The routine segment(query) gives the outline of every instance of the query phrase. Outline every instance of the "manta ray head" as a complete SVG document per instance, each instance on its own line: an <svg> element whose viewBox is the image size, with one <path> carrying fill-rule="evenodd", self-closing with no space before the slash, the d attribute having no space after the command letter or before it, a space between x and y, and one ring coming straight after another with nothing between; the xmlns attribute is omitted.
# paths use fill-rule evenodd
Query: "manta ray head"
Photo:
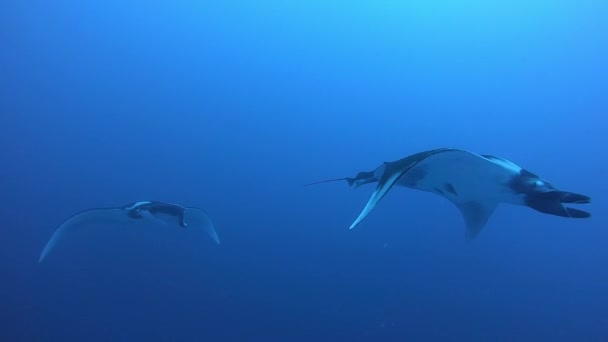
<svg viewBox="0 0 608 342"><path fill-rule="evenodd" d="M142 212L141 208L137 207L129 210L127 210L127 215L131 218L137 219L141 219L144 218L144 217L141 212Z"/></svg>
<svg viewBox="0 0 608 342"><path fill-rule="evenodd" d="M146 201L141 201L139 202L134 202L124 205L121 209L127 212L128 217L136 219L142 219L143 217L141 213L142 209L147 205L151 203L152 202Z"/></svg>
<svg viewBox="0 0 608 342"><path fill-rule="evenodd" d="M556 187L550 183L546 181L537 175L524 169L520 171L519 183L521 187L523 192L527 194L534 193L544 193L556 190Z"/></svg>
<svg viewBox="0 0 608 342"><path fill-rule="evenodd" d="M590 197L572 192L562 191L533 173L522 168L518 177L514 178L511 184L513 191L523 197L525 205L540 212L552 215L574 218L586 218L591 216L590 213L577 209L563 206L566 204L585 204L591 201Z"/></svg>

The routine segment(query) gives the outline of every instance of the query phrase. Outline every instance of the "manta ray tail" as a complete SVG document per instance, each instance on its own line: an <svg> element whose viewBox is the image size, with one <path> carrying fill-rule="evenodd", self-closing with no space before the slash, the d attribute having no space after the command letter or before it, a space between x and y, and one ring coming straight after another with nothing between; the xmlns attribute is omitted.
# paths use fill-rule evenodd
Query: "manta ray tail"
<svg viewBox="0 0 608 342"><path fill-rule="evenodd" d="M355 178L347 177L342 177L344 178L340 178L325 180L319 181L303 185L306 187L310 186L324 183L341 181L346 180L351 187L352 187L356 180Z"/></svg>

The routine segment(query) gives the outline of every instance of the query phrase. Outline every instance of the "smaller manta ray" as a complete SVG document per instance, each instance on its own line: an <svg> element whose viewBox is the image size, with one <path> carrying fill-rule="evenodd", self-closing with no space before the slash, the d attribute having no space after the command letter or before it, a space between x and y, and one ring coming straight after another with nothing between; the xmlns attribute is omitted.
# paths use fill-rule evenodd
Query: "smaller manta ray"
<svg viewBox="0 0 608 342"><path fill-rule="evenodd" d="M56 246L60 240L64 239L70 232L74 230L90 224L111 223L130 223L141 220L163 224L167 224L171 221L184 228L203 229L218 245L220 242L212 222L206 213L202 209L193 207L184 207L174 204L152 201L141 201L128 204L121 207L99 208L95 208L82 211L70 217L58 227L47 243L42 252L39 259L40 264Z"/></svg>
<svg viewBox="0 0 608 342"><path fill-rule="evenodd" d="M459 208L464 218L468 238L474 238L483 228L499 203L507 203L528 207L543 213L570 218L586 218L592 216L588 212L564 206L564 204L583 204L590 203L590 197L575 193L562 191L543 179L508 160L490 155L479 155L465 150L449 148L441 148L414 154L394 162L385 162L374 170L367 172L360 172L354 177L348 177L326 180L309 184L307 186L321 183L346 180L350 187L356 188L367 183L378 183L377 188L372 194L365 207L349 228L352 229L368 216L382 198L396 185L437 194L447 199Z"/></svg>

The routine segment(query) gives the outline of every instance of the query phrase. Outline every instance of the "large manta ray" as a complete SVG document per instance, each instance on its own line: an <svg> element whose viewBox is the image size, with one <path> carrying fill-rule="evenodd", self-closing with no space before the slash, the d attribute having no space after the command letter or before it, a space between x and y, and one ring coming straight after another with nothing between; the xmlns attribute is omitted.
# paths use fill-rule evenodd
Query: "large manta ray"
<svg viewBox="0 0 608 342"><path fill-rule="evenodd" d="M163 224L174 223L183 228L202 229L218 244L220 243L219 239L212 222L206 213L202 209L193 207L184 207L174 204L155 201L141 201L128 204L120 207L100 208L95 208L82 211L70 217L58 227L47 243L42 252L39 259L39 263L42 262L61 240L65 239L70 232L74 230L90 224L111 223L130 223L138 221L144 221Z"/></svg>
<svg viewBox="0 0 608 342"><path fill-rule="evenodd" d="M590 198L584 195L560 190L548 182L508 160L490 155L480 155L461 149L442 148L414 154L394 162L385 162L373 171L359 172L356 176L320 181L308 185L344 180L353 188L370 183L378 183L377 187L359 215L349 228L352 229L368 216L381 199L396 185L434 193L446 198L458 207L464 217L468 237L473 238L480 232L499 203L507 203L529 207L542 213L571 218L586 218L592 215L587 212L564 206L564 204L581 204L590 203Z"/></svg>

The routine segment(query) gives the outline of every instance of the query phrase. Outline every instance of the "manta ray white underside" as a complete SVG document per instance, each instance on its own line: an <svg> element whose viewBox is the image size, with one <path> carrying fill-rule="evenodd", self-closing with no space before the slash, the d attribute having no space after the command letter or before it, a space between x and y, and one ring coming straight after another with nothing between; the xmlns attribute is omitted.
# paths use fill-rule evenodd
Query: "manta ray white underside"
<svg viewBox="0 0 608 342"><path fill-rule="evenodd" d="M476 154L462 149L443 148L418 153L393 162L385 162L373 171L358 173L356 177L348 177L313 183L309 185L332 181L346 180L352 188L369 183L377 183L377 187L361 212L351 225L351 230L363 221L395 185L438 194L452 202L462 213L469 237L475 237L486 224L498 204L505 203L530 207L544 213L566 217L578 218L589 217L588 213L572 208L565 207L563 203L590 203L590 198L586 196L559 190L546 181L508 160L492 156Z"/></svg>

